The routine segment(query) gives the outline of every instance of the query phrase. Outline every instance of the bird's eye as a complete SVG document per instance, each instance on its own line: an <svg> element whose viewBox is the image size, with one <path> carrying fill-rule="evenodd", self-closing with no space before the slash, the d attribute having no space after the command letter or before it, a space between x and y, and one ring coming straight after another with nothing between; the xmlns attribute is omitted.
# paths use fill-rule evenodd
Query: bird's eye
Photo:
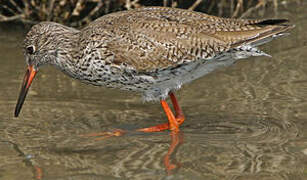
<svg viewBox="0 0 307 180"><path fill-rule="evenodd" d="M32 44L31 46L26 47L26 52L31 55L34 54L35 50L35 48Z"/></svg>

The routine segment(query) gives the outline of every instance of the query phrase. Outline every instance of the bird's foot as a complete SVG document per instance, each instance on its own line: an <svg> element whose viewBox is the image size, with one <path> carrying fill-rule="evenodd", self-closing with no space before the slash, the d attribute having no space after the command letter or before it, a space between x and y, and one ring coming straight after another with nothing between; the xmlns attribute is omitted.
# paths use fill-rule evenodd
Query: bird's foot
<svg viewBox="0 0 307 180"><path fill-rule="evenodd" d="M165 112L168 119L168 123L161 124L147 128L138 129L137 131L146 132L157 132L166 130L170 130L173 133L177 133L181 130L179 130L179 126L184 122L184 116L181 109L178 104L177 100L174 94L170 92L170 96L175 110L175 114L174 114L165 100L161 100L160 102Z"/></svg>
<svg viewBox="0 0 307 180"><path fill-rule="evenodd" d="M161 124L154 126L146 128L137 129L136 131L143 132L158 132L166 130L170 129L169 128L169 124L167 123L163 123L165 124Z"/></svg>
<svg viewBox="0 0 307 180"><path fill-rule="evenodd" d="M173 118L175 119L168 123L161 124L154 126L146 128L137 129L136 131L143 132L158 132L166 130L170 130L173 133L177 133L181 130L179 130L179 126L183 123L184 119L184 117L179 117L177 118Z"/></svg>
<svg viewBox="0 0 307 180"><path fill-rule="evenodd" d="M98 140L103 140L107 138L109 138L114 136L116 137L121 136L126 133L124 132L126 131L119 129L115 129L115 130L108 132L93 133L81 135L83 137L96 137L95 140L100 141Z"/></svg>

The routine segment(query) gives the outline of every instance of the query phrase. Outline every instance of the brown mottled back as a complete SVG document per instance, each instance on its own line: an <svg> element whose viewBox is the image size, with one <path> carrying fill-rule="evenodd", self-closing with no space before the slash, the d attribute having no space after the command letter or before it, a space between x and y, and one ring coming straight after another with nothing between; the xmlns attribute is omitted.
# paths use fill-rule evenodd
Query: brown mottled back
<svg viewBox="0 0 307 180"><path fill-rule="evenodd" d="M216 55L245 44L253 43L282 32L292 27L288 25L283 24L287 20L254 20L232 19L223 18L212 16L202 13L174 8L158 7L146 7L128 11L124 11L110 14L99 18L81 31L81 41L91 42L95 41L97 47L104 47L101 52L102 56L113 57L109 59L111 63L119 64L124 63L129 65L140 71L148 71L175 66L184 62L188 62L203 59L210 59ZM86 46L88 43L81 43Z"/></svg>

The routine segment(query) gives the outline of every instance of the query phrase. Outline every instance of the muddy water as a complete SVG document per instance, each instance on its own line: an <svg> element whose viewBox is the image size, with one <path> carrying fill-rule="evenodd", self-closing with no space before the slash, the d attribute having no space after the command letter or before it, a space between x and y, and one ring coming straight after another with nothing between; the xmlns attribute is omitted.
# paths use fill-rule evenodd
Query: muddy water
<svg viewBox="0 0 307 180"><path fill-rule="evenodd" d="M289 36L278 39L261 48L271 54L272 58L260 57L243 60L231 67L219 70L184 87L176 94L186 116L186 122L181 126L182 132L176 136L167 132L147 134L141 133L129 133L121 137L113 137L98 141L91 137L84 137L79 135L113 130L118 128L129 130L167 122L159 103L144 104L140 98L134 94L98 87L88 86L67 77L52 67L42 68L32 86L19 118L14 118L13 113L22 78L25 71L25 64L21 50L21 44L25 32L11 27L0 27L0 52L1 56L0 81L0 179L77 179L194 179L268 179L272 180L287 179L307 179L307 61L307 24L306 3L301 5L295 4L280 8L278 17L289 18L296 26Z"/></svg>

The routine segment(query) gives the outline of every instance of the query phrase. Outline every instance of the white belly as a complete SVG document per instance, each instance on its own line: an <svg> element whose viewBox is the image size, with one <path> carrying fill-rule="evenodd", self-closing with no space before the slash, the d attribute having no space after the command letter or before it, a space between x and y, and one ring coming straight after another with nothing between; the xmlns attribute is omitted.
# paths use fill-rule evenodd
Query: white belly
<svg viewBox="0 0 307 180"><path fill-rule="evenodd" d="M233 50L218 56L213 59L205 60L200 60L193 62L188 63L178 68L171 70L170 69L161 71L158 72L156 81L149 90L145 91L143 95L146 102L147 101L165 99L170 91L178 90L183 85L203 76L215 70L220 68L229 66L239 59L246 58L250 56L270 56L265 53L255 48L248 46L239 47L243 49L235 49Z"/></svg>

